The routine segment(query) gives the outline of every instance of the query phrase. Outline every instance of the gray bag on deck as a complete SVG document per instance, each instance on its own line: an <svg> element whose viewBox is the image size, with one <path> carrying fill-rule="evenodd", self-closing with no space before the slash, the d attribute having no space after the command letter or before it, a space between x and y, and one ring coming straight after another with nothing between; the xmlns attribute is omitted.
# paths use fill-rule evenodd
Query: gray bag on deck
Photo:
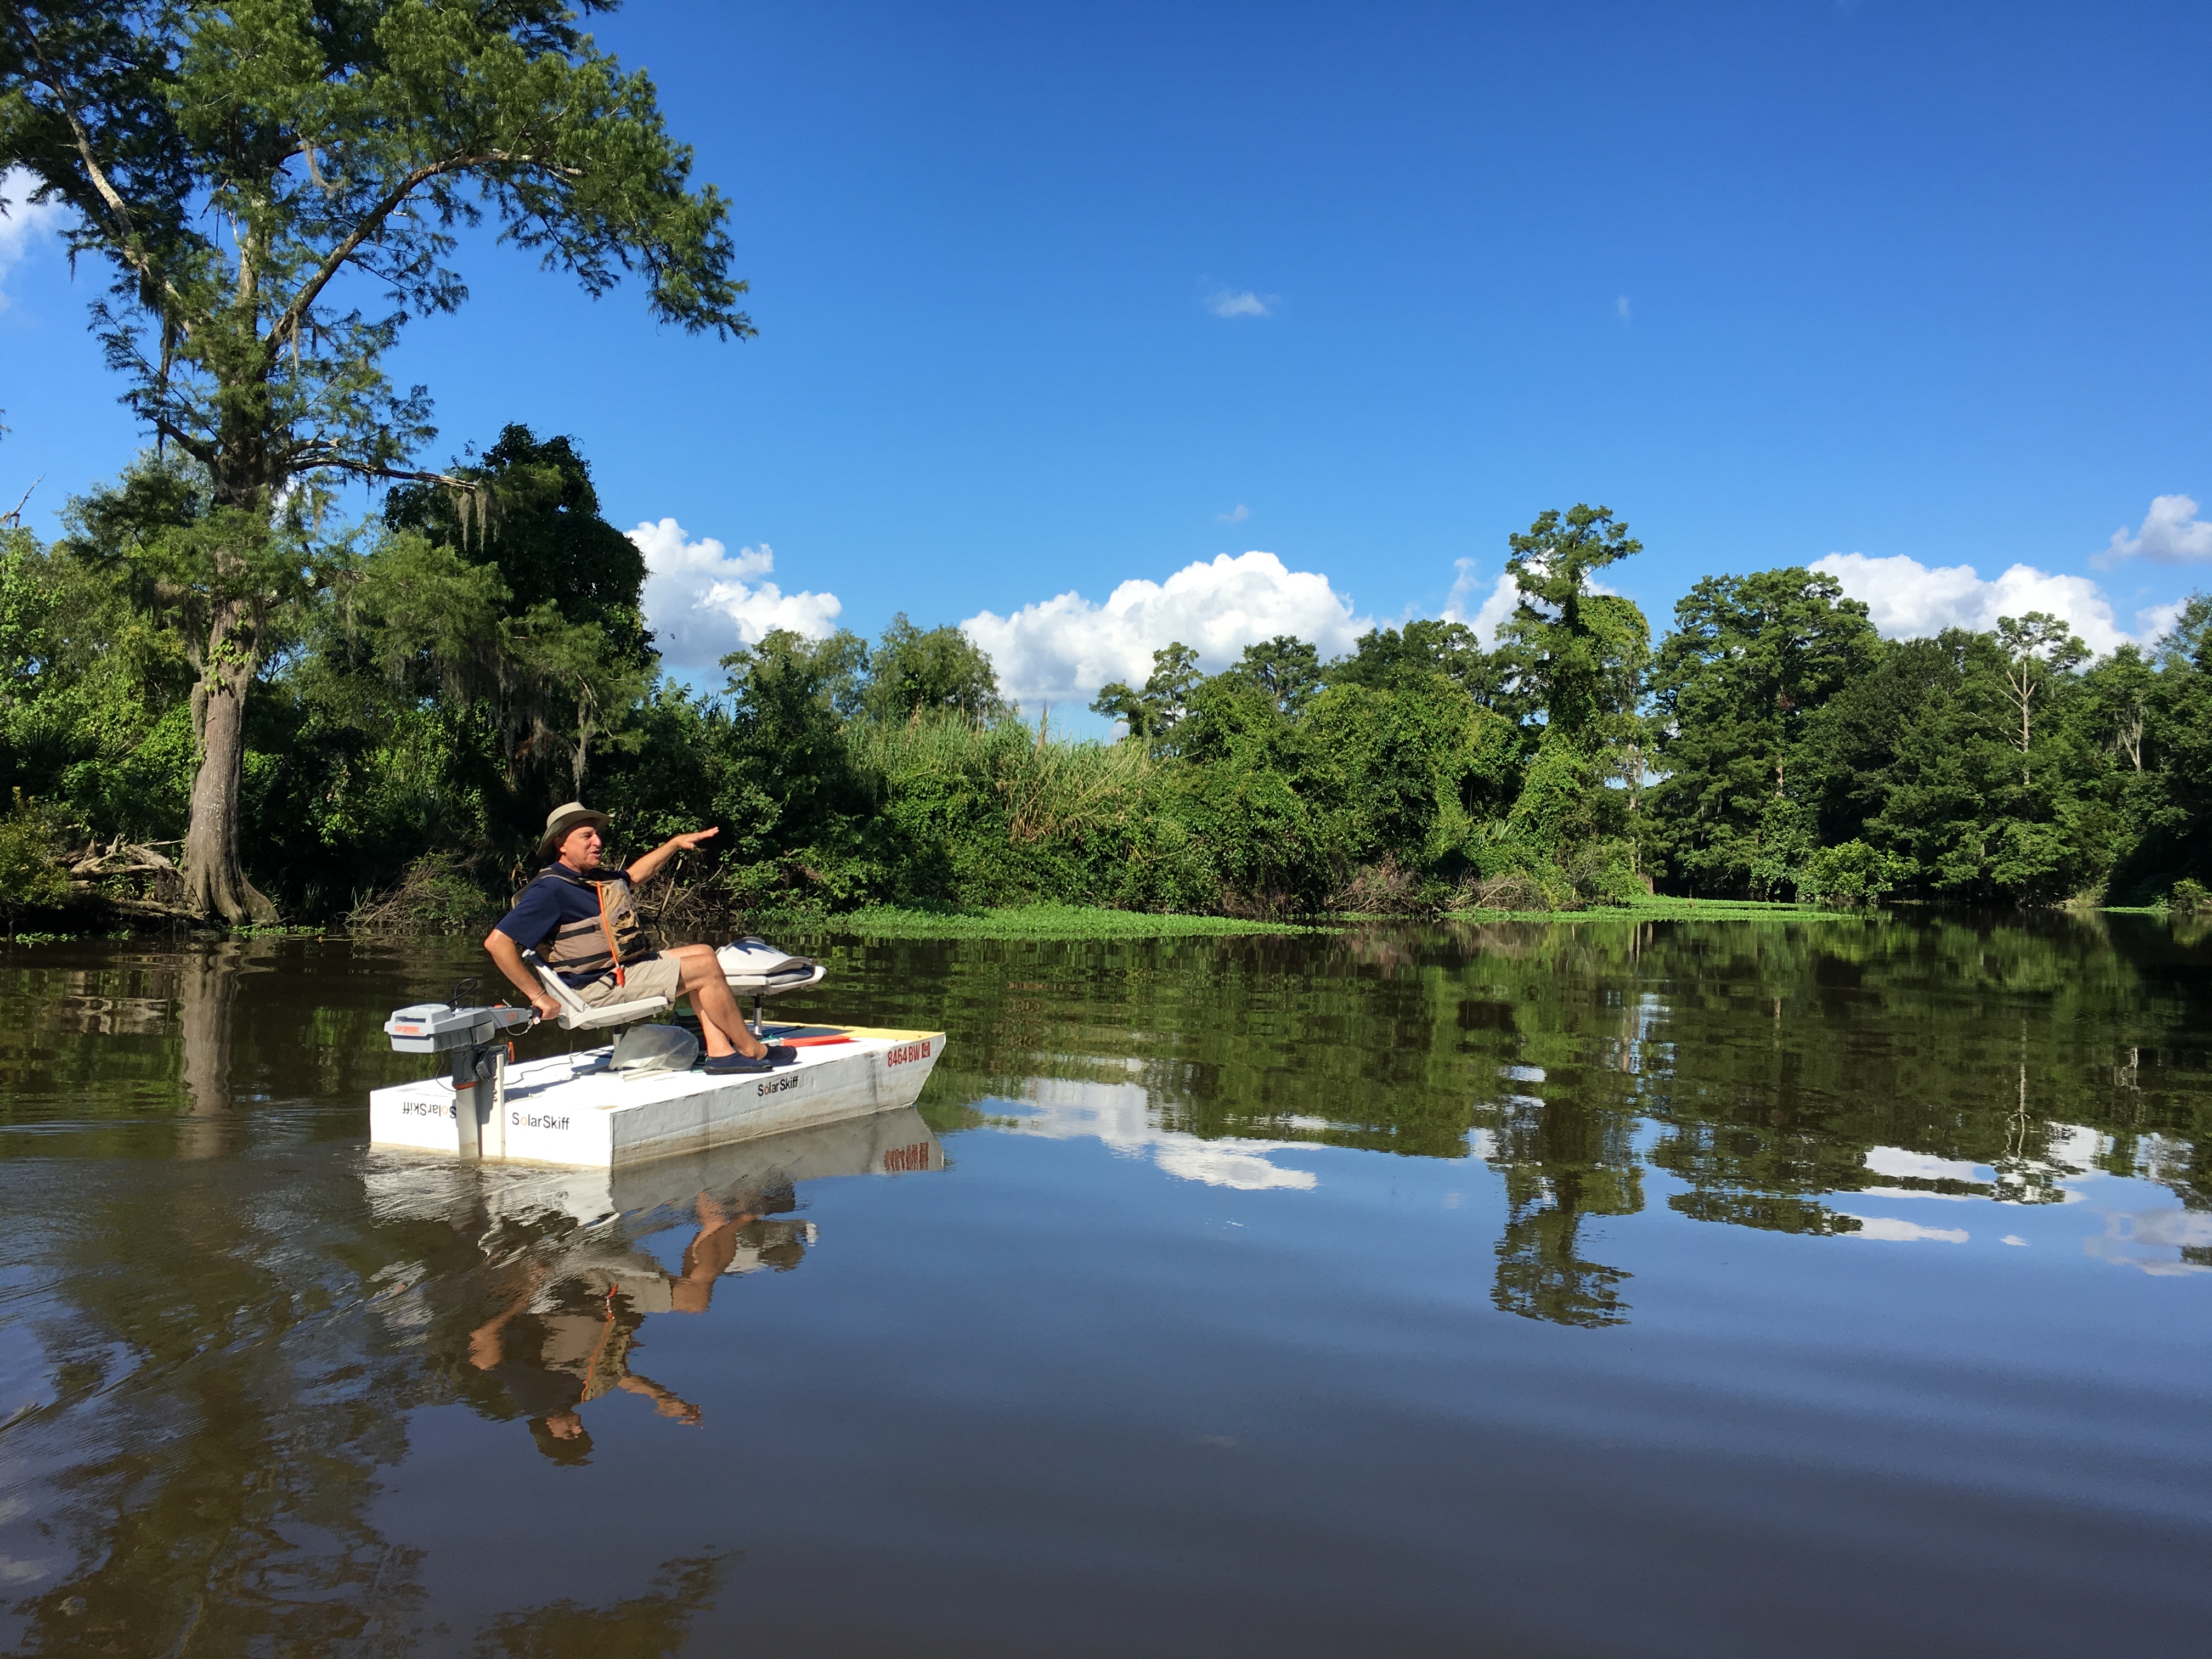
<svg viewBox="0 0 2212 1659"><path fill-rule="evenodd" d="M641 1024L624 1030L615 1039L609 1069L617 1073L643 1073L689 1070L700 1052L700 1039L689 1030L670 1024Z"/></svg>

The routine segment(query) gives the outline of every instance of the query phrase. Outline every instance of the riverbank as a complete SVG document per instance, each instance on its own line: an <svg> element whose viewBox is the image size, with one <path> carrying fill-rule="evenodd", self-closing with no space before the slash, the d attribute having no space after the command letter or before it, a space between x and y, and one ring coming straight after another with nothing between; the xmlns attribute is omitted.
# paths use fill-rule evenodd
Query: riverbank
<svg viewBox="0 0 2212 1659"><path fill-rule="evenodd" d="M1018 939L1066 940L1304 933L1329 931L1327 927L1275 921L1181 914L1158 914L1053 903L969 910L926 910L883 905L825 917L817 927L819 930L880 939Z"/></svg>
<svg viewBox="0 0 2212 1659"><path fill-rule="evenodd" d="M1864 915L1869 913L1799 902L1686 898L1653 895L1623 905L1609 905L1576 910L1465 909L1446 912L1444 920L1485 922L1502 921L1582 921L1613 920L1694 919L1699 920L1771 919L1790 916L1839 918Z"/></svg>

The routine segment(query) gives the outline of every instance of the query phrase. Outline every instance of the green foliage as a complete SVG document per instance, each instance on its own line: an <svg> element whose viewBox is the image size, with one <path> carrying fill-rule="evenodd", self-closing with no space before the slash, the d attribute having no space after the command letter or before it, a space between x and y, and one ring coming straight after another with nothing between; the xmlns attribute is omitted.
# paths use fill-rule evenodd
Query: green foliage
<svg viewBox="0 0 2212 1659"><path fill-rule="evenodd" d="M646 665L650 653L639 603L646 574L643 555L635 543L602 517L588 465L566 435L539 441L526 425L509 424L477 464L457 463L449 472L464 488L432 481L401 484L387 496L383 520L394 531L410 531L495 570L505 589L505 613L523 617L546 605L568 623L598 625L613 652Z"/></svg>
<svg viewBox="0 0 2212 1659"><path fill-rule="evenodd" d="M1185 715L1189 697L1204 678L1198 668L1198 653L1177 641L1153 653L1153 670L1140 691L1118 681L1104 685L1091 706L1092 711L1125 723L1130 737L1149 743L1165 737Z"/></svg>
<svg viewBox="0 0 2212 1659"><path fill-rule="evenodd" d="M1051 743L1012 719L980 728L956 715L860 726L850 734L850 753L882 805L867 838L878 893L905 901L964 906L1007 904L1040 898L1080 902L1109 896L1140 905L1147 894L1137 830L1157 769L1139 745Z"/></svg>
<svg viewBox="0 0 2212 1659"><path fill-rule="evenodd" d="M1875 902L1894 889L1908 872L1902 860L1855 839L1838 846L1814 849L1806 860L1796 879L1801 894L1816 903L1856 908Z"/></svg>
<svg viewBox="0 0 2212 1659"><path fill-rule="evenodd" d="M1650 654L1649 627L1639 608L1622 597L1598 592L1592 574L1642 550L1607 509L1579 505L1564 514L1553 510L1541 514L1527 532L1509 537L1513 556L1506 562L1520 595L1514 614L1500 631L1502 653L1520 699L1541 713L1547 728L1555 728L1588 750L1635 744L1642 735L1638 716Z"/></svg>
<svg viewBox="0 0 2212 1659"><path fill-rule="evenodd" d="M1279 713L1295 721L1323 684L1323 674L1317 650L1312 644L1291 635L1280 635L1245 647L1238 662L1228 673L1238 682L1252 684L1275 702Z"/></svg>
<svg viewBox="0 0 2212 1659"><path fill-rule="evenodd" d="M2168 908L2177 913L2191 915L2212 915L2212 890L2193 878L2184 878L2174 884L2168 896Z"/></svg>
<svg viewBox="0 0 2212 1659"><path fill-rule="evenodd" d="M26 798L19 787L13 793L11 808L0 817L0 915L5 915L12 935L14 918L24 909L52 908L64 903L71 895L68 877L57 860L60 841L52 814Z"/></svg>
<svg viewBox="0 0 2212 1659"><path fill-rule="evenodd" d="M198 914L267 922L275 909L244 876L241 798L266 791L247 753L246 709L262 669L289 649L287 611L320 593L331 574L313 544L319 487L342 479L421 478L402 465L432 434L427 389L394 386L381 365L408 317L455 310L468 291L449 260L462 229L490 217L509 240L599 295L629 270L643 274L656 317L728 338L749 334L719 195L690 189L690 154L664 131L651 82L599 52L562 4L371 0L331 9L295 0L245 0L223 7L24 0L0 27L0 171L27 173L31 200L67 206L70 252L106 264L113 280L92 320L136 417L191 467L145 465L78 507L76 537L94 556L129 567L135 609L173 637L198 675L191 727L199 751L184 861L183 900ZM576 781L651 667L635 615L575 611L574 590L514 580L507 590L526 624L502 641L520 667L520 728L536 741L561 734ZM543 541L589 491L580 466L514 428L474 477L443 481L468 495L484 529L509 509ZM601 541L571 550L618 588L625 556ZM401 503L402 527L433 530L432 516ZM629 659L629 677L605 672L608 657Z"/></svg>
<svg viewBox="0 0 2212 1659"><path fill-rule="evenodd" d="M955 714L979 725L997 720L1010 711L999 694L997 675L987 655L957 628L948 625L925 631L915 628L902 611L896 614L870 658L865 706L877 720L908 720L925 712Z"/></svg>
<svg viewBox="0 0 2212 1659"><path fill-rule="evenodd" d="M960 630L895 619L878 642L776 632L726 659L726 684L707 696L661 679L639 619L642 565L598 510L574 444L509 426L475 471L481 498L425 488L395 503L367 538L324 533L307 494L227 564L204 555L232 522L193 463L148 459L80 502L70 539L48 549L18 530L0 536L0 781L45 803L53 835L172 843L185 830L200 752L196 717L209 684L194 611L255 587L264 611L240 776L254 873L296 910L379 930L465 931L481 925L522 880L546 808L576 795L612 813L617 853L710 823L722 833L648 902L698 928L744 918L787 927L890 905L962 918L1040 905L1290 921L1335 914L1654 912L1654 887L1711 902L1798 899L1847 908L1903 898L2051 905L2108 889L2185 908L2207 878L2206 776L2212 775L2211 605L2197 599L2154 653L2124 649L2094 664L2049 617L2008 620L1991 633L1884 643L1831 579L1795 568L1700 581L1653 653L1632 605L1591 590L1591 575L1635 547L1600 509L1547 515L1514 544L1524 611L1490 652L1462 624L1418 621L1370 633L1334 663L1294 637L1267 640L1209 677L1187 647L1162 649L1143 690L1106 689L1132 729L1123 742L1069 742L1007 713L989 663Z"/></svg>
<svg viewBox="0 0 2212 1659"><path fill-rule="evenodd" d="M1863 605L1844 598L1834 578L1797 568L1701 580L1675 607L1675 625L1657 652L1652 678L1656 738L1653 763L1667 774L1650 795L1651 838L1674 876L1695 890L1772 896L1790 890L1818 838L1814 805L1820 766L1816 716L1832 697L1869 670L1881 651Z"/></svg>
<svg viewBox="0 0 2212 1659"><path fill-rule="evenodd" d="M427 854L410 864L395 890L372 898L356 908L347 918L348 929L357 935L469 934L480 932L498 918L498 907L488 902L481 884L471 878L464 860L451 854Z"/></svg>
<svg viewBox="0 0 2212 1659"><path fill-rule="evenodd" d="M939 938L1078 940L1091 939L1138 939L1227 936L1243 934L1317 931L1280 922L1203 915L1148 914L1125 910L1045 902L998 909L935 911L875 905L835 917L836 932L877 939L933 939Z"/></svg>
<svg viewBox="0 0 2212 1659"><path fill-rule="evenodd" d="M726 721L717 732L714 817L731 828L730 852L754 868L753 881L765 880L769 865L821 890L831 901L858 900L866 889L861 844L877 799L870 780L856 763L844 734L864 696L865 646L844 630L817 642L781 629L722 659L728 678Z"/></svg>
<svg viewBox="0 0 2212 1659"><path fill-rule="evenodd" d="M1386 690L1403 685L1425 686L1438 673L1488 707L1498 701L1498 661L1482 650L1477 635L1462 623L1413 618L1399 629L1378 629L1359 637L1352 657L1329 665L1325 677L1331 684L1358 684ZM1254 651L1267 647L1248 648L1248 660Z"/></svg>
<svg viewBox="0 0 2212 1659"><path fill-rule="evenodd" d="M1328 842L1340 854L1364 863L1388 854L1455 878L1479 811L1500 805L1515 745L1510 726L1503 718L1477 706L1463 690L1438 674L1426 684L1403 680L1395 690L1351 684L1333 686L1316 699L1305 724L1325 772L1330 819Z"/></svg>
<svg viewBox="0 0 2212 1659"><path fill-rule="evenodd" d="M44 549L27 531L0 530L0 783L33 793L71 821L145 842L180 835L195 761L188 696L195 677L175 636L149 618L137 602L131 572L119 562L86 560L68 546Z"/></svg>
<svg viewBox="0 0 2212 1659"><path fill-rule="evenodd" d="M326 18L301 0L251 0L219 9L82 0L61 7L26 0L0 37L0 168L23 167L36 181L32 198L70 206L71 252L106 261L117 280L94 317L136 413L211 470L220 501L243 508L296 474L331 468L377 474L428 434L423 392L393 388L377 365L406 317L456 309L467 289L447 261L460 228L489 216L509 240L599 295L630 269L643 273L654 314L690 329L744 335L720 197L688 189L690 154L665 133L650 82L595 49L563 7L374 0Z"/></svg>

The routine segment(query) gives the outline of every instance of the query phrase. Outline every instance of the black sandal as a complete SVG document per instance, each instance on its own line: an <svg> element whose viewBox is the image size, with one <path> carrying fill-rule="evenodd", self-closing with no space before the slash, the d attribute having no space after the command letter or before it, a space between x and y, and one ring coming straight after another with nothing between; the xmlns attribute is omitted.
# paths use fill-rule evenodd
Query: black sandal
<svg viewBox="0 0 2212 1659"><path fill-rule="evenodd" d="M726 1055L708 1057L703 1063L703 1069L708 1074L719 1075L760 1073L774 1070L775 1061L765 1054L757 1059L746 1056L740 1053L733 1052Z"/></svg>

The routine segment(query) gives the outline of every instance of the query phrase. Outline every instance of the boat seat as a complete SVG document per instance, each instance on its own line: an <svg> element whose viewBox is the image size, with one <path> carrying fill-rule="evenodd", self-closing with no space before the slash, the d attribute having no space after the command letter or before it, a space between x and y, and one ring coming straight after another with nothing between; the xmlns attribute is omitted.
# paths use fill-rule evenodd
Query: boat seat
<svg viewBox="0 0 2212 1659"><path fill-rule="evenodd" d="M595 1006L588 1004L532 950L521 953L562 1009L556 1021L562 1030L573 1030L604 1029L635 1022L671 1007L670 999L659 995Z"/></svg>
<svg viewBox="0 0 2212 1659"><path fill-rule="evenodd" d="M788 956L758 936L745 936L720 948L716 953L719 964L733 994L760 999L779 995L817 983L826 975L826 967L808 958Z"/></svg>

